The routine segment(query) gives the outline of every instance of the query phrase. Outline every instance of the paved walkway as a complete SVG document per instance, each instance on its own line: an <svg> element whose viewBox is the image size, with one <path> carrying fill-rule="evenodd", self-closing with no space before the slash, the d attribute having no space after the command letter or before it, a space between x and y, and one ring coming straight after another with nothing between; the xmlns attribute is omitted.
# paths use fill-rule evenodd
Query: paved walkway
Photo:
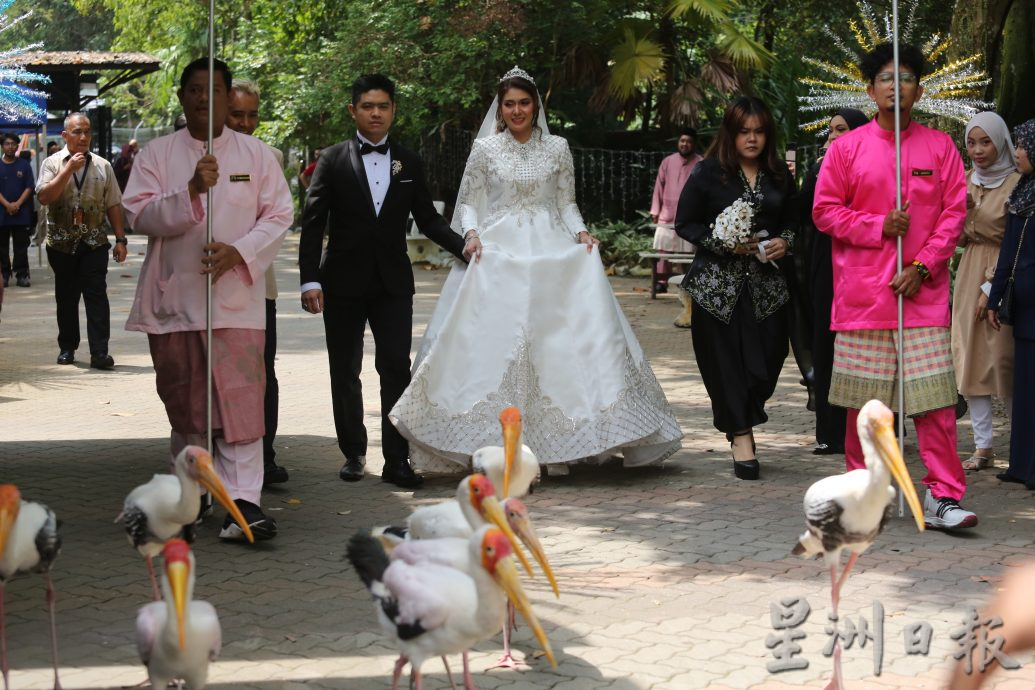
<svg viewBox="0 0 1035 690"><path fill-rule="evenodd" d="M645 279L613 279L614 287L686 432L682 451L658 469L576 468L569 477L548 479L528 502L560 580L562 597L555 601L542 579L528 581L528 589L561 663L556 671L537 659L526 672L484 671L498 653L498 642L481 644L471 657L478 687L523 690L535 688L636 690L821 687L831 664L820 652L826 642L827 576L821 564L788 555L803 526L800 498L811 481L842 471L839 459L810 455L812 422L797 375L789 362L770 408L771 421L757 434L763 480L740 483L732 477L729 450L710 424L709 406L692 354L689 333L670 326L679 306L672 295L648 300ZM129 262L110 270L115 371L92 371L85 363L58 367L52 280L46 267L32 267L32 289L9 288L0 323L0 480L19 484L25 497L49 503L63 519L64 550L56 566L63 680L66 688L119 688L144 680L132 639L135 610L150 597L145 568L113 520L127 491L165 467L168 427L157 396L145 336L123 331L145 246L142 238L131 237ZM379 632L368 596L343 558L345 540L359 528L401 521L411 508L451 495L456 482L436 479L417 493L393 490L374 475L355 485L337 480L341 458L334 443L322 322L297 308L296 235L290 235L278 260L281 406L278 460L291 471L291 482L267 493L263 503L281 525L278 539L253 547L223 544L216 537L220 519L207 520L195 546L199 575L195 594L218 607L224 630L223 654L209 677L213 688L387 688L394 654ZM1003 570L1035 555L1032 493L998 483L990 470L976 474L965 504L979 513L982 524L964 535L918 534L909 521L895 520L846 585L841 612L857 623L861 614L874 630L873 601L884 605L882 675L873 673L873 642L844 652L848 688L943 688L955 643L949 633L960 626L968 605L980 605L996 588ZM34 576L16 579L6 588L13 689L49 688L49 657L41 580ZM775 660L764 639L775 631L769 613L773 601L803 595L813 607L800 642L808 668L770 675L765 665ZM435 303L445 272L416 268L418 338ZM364 369L372 439L370 472L380 473L374 366L368 353ZM902 628L922 620L933 626L929 655L905 655ZM1035 688L1035 664L1025 655L1022 670L1000 673L999 689ZM426 663L428 690L449 687L438 661ZM531 653L536 646L524 626L515 634L518 651ZM920 477L913 430L906 450L916 479ZM961 447L969 449L969 426L960 424ZM1007 440L999 427L996 446L1005 457Z"/></svg>

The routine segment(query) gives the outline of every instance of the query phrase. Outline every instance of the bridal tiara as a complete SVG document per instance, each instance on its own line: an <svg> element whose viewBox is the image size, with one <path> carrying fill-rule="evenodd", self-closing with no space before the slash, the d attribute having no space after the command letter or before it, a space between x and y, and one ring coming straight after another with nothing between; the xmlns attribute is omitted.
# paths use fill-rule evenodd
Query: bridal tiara
<svg viewBox="0 0 1035 690"><path fill-rule="evenodd" d="M515 65L512 69L505 73L499 82L502 82L514 77L519 77L527 80L535 86L535 82L533 78L529 73Z"/></svg>

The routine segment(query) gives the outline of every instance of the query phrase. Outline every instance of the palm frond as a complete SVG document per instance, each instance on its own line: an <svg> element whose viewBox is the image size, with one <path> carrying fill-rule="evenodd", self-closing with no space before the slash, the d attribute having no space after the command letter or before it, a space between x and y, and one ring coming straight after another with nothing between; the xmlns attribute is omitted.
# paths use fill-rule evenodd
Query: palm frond
<svg viewBox="0 0 1035 690"><path fill-rule="evenodd" d="M742 69L764 69L773 61L774 57L764 46L741 33L731 21L726 21L721 24L723 36L719 43L720 49L738 67Z"/></svg>
<svg viewBox="0 0 1035 690"><path fill-rule="evenodd" d="M640 85L657 77L660 73L664 65L665 58L662 46L647 35L638 35L632 28L626 28L623 33L623 39L613 49L612 58L610 88L619 99L625 100L633 96Z"/></svg>
<svg viewBox="0 0 1035 690"><path fill-rule="evenodd" d="M691 11L704 18L717 23L728 21L728 13L734 4L732 0L672 0L667 12L674 17L679 17Z"/></svg>

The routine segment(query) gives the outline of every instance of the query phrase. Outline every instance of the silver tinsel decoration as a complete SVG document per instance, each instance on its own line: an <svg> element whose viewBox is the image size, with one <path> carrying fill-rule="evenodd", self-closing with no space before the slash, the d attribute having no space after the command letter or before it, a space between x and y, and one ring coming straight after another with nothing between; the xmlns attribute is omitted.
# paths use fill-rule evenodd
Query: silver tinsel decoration
<svg viewBox="0 0 1035 690"><path fill-rule="evenodd" d="M819 118L800 125L801 129L811 132L825 130L831 113L844 108L856 108L871 115L876 109L866 92L867 84L856 66L863 55L881 43L889 43L893 40L890 17L886 14L879 20L868 0L857 1L861 18L849 22L855 45L839 36L827 25L822 29L843 58L841 63L809 58L803 60L815 68L820 76L803 78L799 81L809 87L809 95L799 97L801 111L823 114ZM919 46L932 70L921 82L925 92L914 108L916 112L953 119L965 124L976 112L994 109L994 104L981 100L982 89L991 81L979 66L983 57L979 52L957 61L945 62L945 56L952 43L951 37L935 34ZM900 33L900 41L908 44L915 27L915 16L919 0L912 0L907 6L905 27Z"/></svg>
<svg viewBox="0 0 1035 690"><path fill-rule="evenodd" d="M46 111L32 99L46 97L43 92L24 86L29 83L49 83L49 77L28 71L21 66L20 60L25 53L40 48L43 44L37 43L22 47L0 51L0 120L9 121L24 119L39 123L46 121ZM31 11L12 19L5 14L15 0L0 0L0 33L6 31L29 16Z"/></svg>

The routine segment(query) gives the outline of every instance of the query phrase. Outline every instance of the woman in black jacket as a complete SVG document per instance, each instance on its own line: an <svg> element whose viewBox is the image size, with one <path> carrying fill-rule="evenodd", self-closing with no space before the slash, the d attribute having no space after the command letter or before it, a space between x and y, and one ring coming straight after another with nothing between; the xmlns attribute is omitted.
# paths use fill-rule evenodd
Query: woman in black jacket
<svg viewBox="0 0 1035 690"><path fill-rule="evenodd" d="M822 156L808 171L799 196L800 219L799 240L795 249L796 253L803 253L808 271L807 292L809 296L812 320L811 346L816 424L816 447L813 454L843 454L846 419L845 408L830 406L828 399L833 365L834 333L829 329L833 294L833 278L830 236L817 230L812 221L812 207L817 178L823 161ZM842 135L868 122L867 116L859 110L846 108L833 115L829 123L827 146Z"/></svg>
<svg viewBox="0 0 1035 690"><path fill-rule="evenodd" d="M725 433L732 446L735 475L741 479L758 479L759 473L752 428L768 419L763 407L773 392L788 349L786 304L790 299L786 281L773 261L783 258L791 248L794 236L794 182L786 165L776 154L775 130L771 113L762 101L753 97L739 97L728 107L716 139L685 185L680 198L675 223L677 234L698 246L696 258L682 283L696 306L691 334L699 370L711 400L715 427ZM718 216L739 199L749 203L754 211L751 228L754 236L732 246L713 231Z"/></svg>
<svg viewBox="0 0 1035 690"><path fill-rule="evenodd" d="M1028 489L1035 490L1035 413L1035 222L1030 222L1035 212L1035 118L1017 127L1014 134L1018 170L1023 174L1009 197L1007 223L989 295L987 317L994 329L999 330L1003 296L1010 276L1014 277L1013 300L1014 373L1009 465L1007 470L996 475L1001 481L1025 484Z"/></svg>

